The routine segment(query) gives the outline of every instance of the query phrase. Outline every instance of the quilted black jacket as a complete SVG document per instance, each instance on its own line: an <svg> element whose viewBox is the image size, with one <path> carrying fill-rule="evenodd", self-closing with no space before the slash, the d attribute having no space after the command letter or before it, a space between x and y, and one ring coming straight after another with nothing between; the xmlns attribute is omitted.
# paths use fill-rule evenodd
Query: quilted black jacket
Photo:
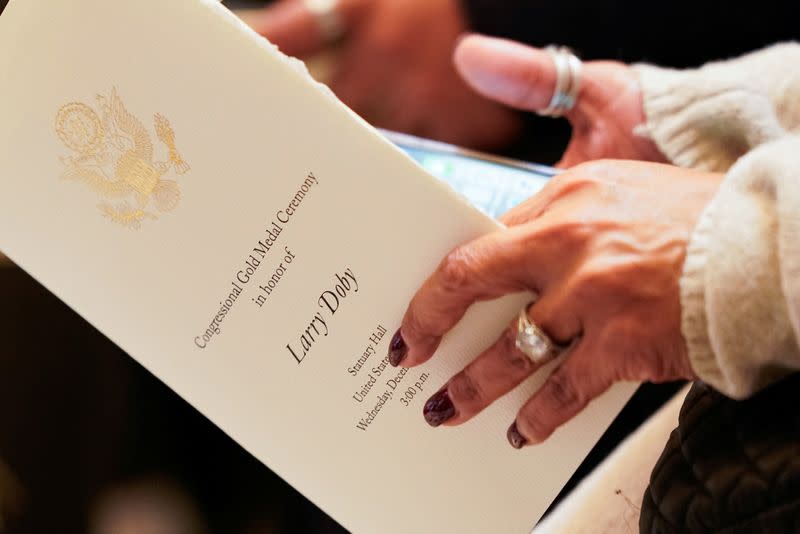
<svg viewBox="0 0 800 534"><path fill-rule="evenodd" d="M673 431L663 452L652 473L649 487L645 492L640 518L640 532L657 534L714 532L735 533L800 533L800 374L795 374L745 401L738 402L725 397L703 384L694 384L681 409L678 428Z"/></svg>

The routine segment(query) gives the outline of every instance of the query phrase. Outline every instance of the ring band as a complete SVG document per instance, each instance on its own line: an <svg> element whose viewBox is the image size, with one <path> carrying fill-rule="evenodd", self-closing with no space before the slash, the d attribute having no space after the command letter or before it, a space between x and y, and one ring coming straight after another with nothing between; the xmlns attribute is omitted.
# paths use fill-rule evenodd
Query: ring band
<svg viewBox="0 0 800 534"><path fill-rule="evenodd" d="M516 339L515 344L518 349L529 357L535 364L539 365L554 359L563 351L563 347L557 344L537 325L529 319L528 314L529 305L522 308L519 314Z"/></svg>
<svg viewBox="0 0 800 534"><path fill-rule="evenodd" d="M560 117L573 108L577 100L581 86L582 70L582 62L569 48L562 46L549 46L544 49L552 58L556 71L556 83L553 95L547 108L536 113L540 115L551 117Z"/></svg>
<svg viewBox="0 0 800 534"><path fill-rule="evenodd" d="M327 43L333 43L339 40L345 34L345 26L341 16L337 9L339 4L338 0L302 0L307 10L314 16L317 25L323 37Z"/></svg>

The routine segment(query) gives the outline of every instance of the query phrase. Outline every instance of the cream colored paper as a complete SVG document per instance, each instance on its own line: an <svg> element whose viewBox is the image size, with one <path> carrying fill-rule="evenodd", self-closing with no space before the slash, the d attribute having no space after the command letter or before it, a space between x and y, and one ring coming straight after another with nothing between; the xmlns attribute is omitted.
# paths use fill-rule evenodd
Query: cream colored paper
<svg viewBox="0 0 800 534"><path fill-rule="evenodd" d="M420 414L423 401L501 332L527 298L519 295L475 307L428 365L408 372L364 432L356 424L378 405L400 373L382 363L388 343L413 292L448 249L497 227L387 142L221 6L210 0L13 0L0 19L0 174L0 249L281 476L353 532L525 532L530 529L635 388L632 384L615 387L542 446L515 452L504 436L516 410L543 379L541 374L462 427L429 429ZM271 225L291 208L293 212L247 284L219 323L220 333L203 342L202 337L234 288L233 284ZM343 295L334 315L319 299L339 283ZM297 348L316 326L310 350L299 365L287 346ZM260 308L254 300L282 266L278 282ZM356 377L347 372L372 345L374 352ZM353 397L368 385L370 372L376 380L362 403ZM405 407L400 400L407 388L417 390ZM384 329L388 332L377 342L369 336ZM346 290L347 271L357 279Z"/></svg>

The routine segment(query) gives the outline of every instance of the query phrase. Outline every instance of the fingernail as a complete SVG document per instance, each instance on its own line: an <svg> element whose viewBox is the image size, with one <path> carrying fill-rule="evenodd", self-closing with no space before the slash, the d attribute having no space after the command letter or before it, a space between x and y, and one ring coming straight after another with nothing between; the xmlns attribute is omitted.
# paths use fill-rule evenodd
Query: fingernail
<svg viewBox="0 0 800 534"><path fill-rule="evenodd" d="M388 353L389 362L393 367L397 367L405 358L408 352L408 348L401 334L401 330L398 330L393 337L390 343Z"/></svg>
<svg viewBox="0 0 800 534"><path fill-rule="evenodd" d="M424 405L423 415L430 426L437 427L452 418L456 412L455 408L449 396L447 389L443 389L431 397Z"/></svg>
<svg viewBox="0 0 800 534"><path fill-rule="evenodd" d="M509 428L507 432L507 438L512 447L516 449L520 449L527 444L527 440L519 431L515 420Z"/></svg>
<svg viewBox="0 0 800 534"><path fill-rule="evenodd" d="M456 40L455 43L454 49L457 49L464 40L472 36L477 35L477 34L470 32L464 32L459 35Z"/></svg>

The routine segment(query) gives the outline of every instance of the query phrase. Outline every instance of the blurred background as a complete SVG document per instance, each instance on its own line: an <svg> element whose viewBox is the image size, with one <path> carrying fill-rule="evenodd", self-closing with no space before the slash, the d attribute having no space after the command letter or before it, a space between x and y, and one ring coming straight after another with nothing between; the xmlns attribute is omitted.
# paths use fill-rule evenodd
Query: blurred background
<svg viewBox="0 0 800 534"><path fill-rule="evenodd" d="M23 272L0 259L0 444L0 532L23 533L70 532L167 534L178 533L335 533L343 530ZM446 66L452 46L461 30L472 29L541 46L553 43L570 45L586 59L607 58L685 67L746 52L778 41L797 38L796 2L765 0L758 2L695 0L648 2L628 0L477 0L461 2L454 0L364 0L355 28L315 70L328 79L343 100L376 125L546 163L556 162L570 134L566 123L490 108L483 117L464 112L473 106L436 106L452 91L472 100ZM677 385L643 386L562 492L562 496L624 437L675 390ZM256 29L286 43L281 47L319 58L318 45L289 36L263 8L265 2L225 2L240 11ZM440 20L424 25L414 16L400 17L415 5L438 6L457 17L450 26ZM437 56L430 43L437 43L443 64L423 65L410 43L428 47L425 57ZM406 82L420 83L425 90L404 92L406 100L392 95L393 87ZM364 100L365 92L393 103L394 111L377 113L375 101ZM383 10L393 16L365 16L376 4L401 7ZM1 13L7 0L0 0Z"/></svg>

